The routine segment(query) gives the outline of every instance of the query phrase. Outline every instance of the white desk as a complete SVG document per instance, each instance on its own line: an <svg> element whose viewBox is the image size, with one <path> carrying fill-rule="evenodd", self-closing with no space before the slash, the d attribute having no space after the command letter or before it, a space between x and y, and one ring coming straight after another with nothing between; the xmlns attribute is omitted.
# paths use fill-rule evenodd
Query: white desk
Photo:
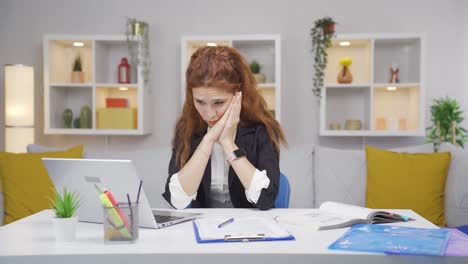
<svg viewBox="0 0 468 264"><path fill-rule="evenodd" d="M348 229L340 229L325 231L316 231L310 226L298 224L286 224L285 226L295 237L297 241L197 244L194 235L192 223L188 222L157 230L147 229L140 229L139 239L135 244L115 245L104 245L103 240L103 228L101 224L79 223L77 229L77 240L67 243L55 243L51 221L52 211L48 210L36 214L0 228L0 263L97 263L102 264L135 263L182 263L186 264L199 263L235 264L246 263L268 264L273 263L357 263L361 264L372 263L468 263L468 258L437 257L393 256L328 250L327 247ZM309 212L315 209L277 209L266 211L243 209L209 209L197 210L191 210L201 212L208 216L232 216L236 217L250 215L275 216L301 214ZM393 210L394 212L409 216L418 220L410 222L394 224L400 225L430 228L436 228L435 226L415 213L409 210Z"/></svg>

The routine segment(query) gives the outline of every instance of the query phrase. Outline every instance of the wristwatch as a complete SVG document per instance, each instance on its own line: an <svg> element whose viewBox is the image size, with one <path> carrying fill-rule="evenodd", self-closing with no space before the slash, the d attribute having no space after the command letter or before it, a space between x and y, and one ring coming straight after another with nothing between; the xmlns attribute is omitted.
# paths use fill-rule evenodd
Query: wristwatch
<svg viewBox="0 0 468 264"><path fill-rule="evenodd" d="M233 152L228 155L227 160L229 164L235 160L239 159L240 158L246 156L246 153L244 149L239 148L239 149L234 150Z"/></svg>

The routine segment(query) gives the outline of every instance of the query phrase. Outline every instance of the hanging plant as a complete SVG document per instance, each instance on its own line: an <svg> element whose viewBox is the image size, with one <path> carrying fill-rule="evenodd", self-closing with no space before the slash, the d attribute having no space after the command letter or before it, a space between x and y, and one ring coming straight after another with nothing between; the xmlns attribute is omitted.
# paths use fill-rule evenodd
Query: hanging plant
<svg viewBox="0 0 468 264"><path fill-rule="evenodd" d="M327 63L327 48L331 47L331 40L335 34L335 23L332 18L328 17L324 17L315 21L314 26L311 30L312 44L312 51L314 55L314 65L315 75L313 81L313 87L312 91L317 97L321 97L321 90L324 84L324 73Z"/></svg>
<svg viewBox="0 0 468 264"><path fill-rule="evenodd" d="M132 67L132 70L136 70L137 66L141 67L142 71L142 76L145 83L147 83L149 79L149 75L151 63L151 60L149 46L149 28L148 23L138 20L134 18L127 18L126 29L126 35L129 54L130 63Z"/></svg>
<svg viewBox="0 0 468 264"><path fill-rule="evenodd" d="M427 139L426 143L433 143L434 151L438 152L440 145L444 142L448 142L456 146L464 147L464 143L468 141L468 131L459 125L464 119L462 115L463 113L457 101L448 97L445 98L435 99L433 104L431 107L431 120L434 124L427 128Z"/></svg>

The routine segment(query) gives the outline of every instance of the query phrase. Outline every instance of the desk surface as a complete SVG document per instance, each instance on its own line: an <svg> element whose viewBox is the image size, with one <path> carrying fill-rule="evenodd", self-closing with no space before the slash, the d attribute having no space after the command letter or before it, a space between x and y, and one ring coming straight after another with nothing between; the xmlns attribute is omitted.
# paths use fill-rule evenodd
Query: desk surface
<svg viewBox="0 0 468 264"><path fill-rule="evenodd" d="M74 242L62 243L55 243L51 219L53 215L52 211L46 210L0 228L0 263L101 263L153 263L163 261L170 261L170 263L243 263L313 263L325 262L330 263L420 263L468 263L466 258L395 256L327 250L327 247L348 229L339 229L316 232L315 228L303 223L282 223L295 237L296 241L197 244L194 235L192 223L188 222L157 230L141 228L138 241L134 244L107 245L103 243L103 224L79 223L77 229L77 238ZM301 215L311 212L316 209L276 209L265 211L246 209L192 209L191 211L201 212L206 216L224 216L228 217L253 216L282 216ZM410 210L391 210L397 213L409 216L417 221L392 224L398 225L429 228L438 228L431 223Z"/></svg>

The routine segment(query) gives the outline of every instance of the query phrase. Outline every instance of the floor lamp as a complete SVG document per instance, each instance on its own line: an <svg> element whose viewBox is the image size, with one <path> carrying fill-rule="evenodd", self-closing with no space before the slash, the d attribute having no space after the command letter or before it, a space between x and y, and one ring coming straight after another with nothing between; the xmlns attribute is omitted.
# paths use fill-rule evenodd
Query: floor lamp
<svg viewBox="0 0 468 264"><path fill-rule="evenodd" d="M29 144L34 143L34 72L33 68L34 67L16 64L14 65L6 65L4 69L5 71L5 151L10 152L19 153L26 152L26 146Z"/></svg>

